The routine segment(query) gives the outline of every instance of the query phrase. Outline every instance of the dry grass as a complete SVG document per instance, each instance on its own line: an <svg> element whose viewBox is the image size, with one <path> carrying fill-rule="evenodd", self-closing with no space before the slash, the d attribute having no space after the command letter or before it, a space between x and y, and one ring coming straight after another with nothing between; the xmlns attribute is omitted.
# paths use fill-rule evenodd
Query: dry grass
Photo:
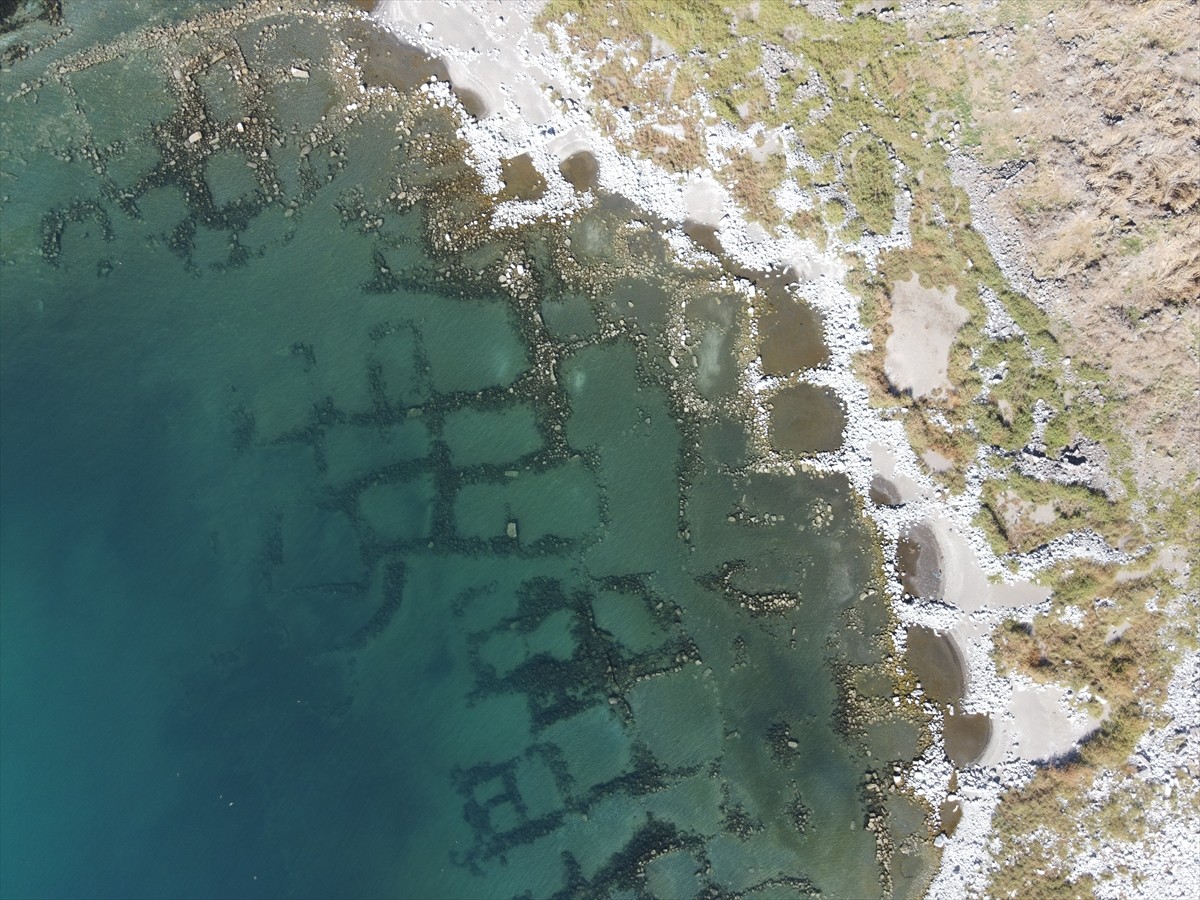
<svg viewBox="0 0 1200 900"><path fill-rule="evenodd" d="M1109 701L1115 719L1128 718L1131 725L1143 706L1152 707L1165 699L1165 688L1174 664L1174 654L1161 652L1166 616L1146 609L1146 601L1160 593L1158 579L1151 575L1123 582L1118 580L1118 568L1081 561L1062 569L1051 611L1028 624L1010 623L996 632L996 658L1006 669L1023 672L1036 680L1087 689ZM1119 749L1113 756L1095 742L1085 745L1085 754L1091 763L1121 765L1125 760ZM1061 612L1069 606L1082 610L1080 626L1061 621ZM1128 625L1120 639L1109 640L1110 630Z"/></svg>
<svg viewBox="0 0 1200 900"><path fill-rule="evenodd" d="M1200 294L1200 164L1195 137L1200 126L1200 74L1196 2L1189 0L1118 3L1092 1L1057 5L1049 28L1048 7L1024 3L1004 3L988 17L989 33L963 43L962 53L985 160L1026 162L1020 174L997 186L992 213L1012 224L1029 252L1035 275L1062 280L1072 304L1060 311L1070 328L1064 328L1066 353L1103 362L1127 389L1127 399L1116 414L1133 443L1159 451L1133 457L1141 485L1189 482L1200 467L1200 426L1194 413L1180 421L1177 396L1156 387L1158 369L1167 366L1192 389L1200 386L1195 344L1187 332L1200 318L1195 300Z"/></svg>
<svg viewBox="0 0 1200 900"><path fill-rule="evenodd" d="M864 135L851 144L845 155L847 187L850 198L870 231L876 234L888 234L893 220L893 205L895 194L891 162L883 144L870 135Z"/></svg>
<svg viewBox="0 0 1200 900"><path fill-rule="evenodd" d="M1006 851L997 858L1000 868L992 874L988 895L995 897L1032 898L1085 898L1095 896L1091 878L1070 881L1070 847L1061 836L1070 833L1077 807L1077 798L1093 784L1095 774L1080 766L1042 768L1024 788L1010 791L1003 797L993 821L993 827Z"/></svg>
<svg viewBox="0 0 1200 900"><path fill-rule="evenodd" d="M677 172L689 172L702 166L704 161L700 149L701 145L696 135L695 123L689 122L660 122L642 123L635 131L631 140L620 143L639 154L652 158L666 169Z"/></svg>
<svg viewBox="0 0 1200 900"><path fill-rule="evenodd" d="M786 162L782 156L770 154L761 162L756 162L747 153L737 153L732 156L729 164L719 175L729 188L736 202L746 213L748 218L772 229L781 223L783 216L773 197L774 192L782 183L786 174Z"/></svg>
<svg viewBox="0 0 1200 900"><path fill-rule="evenodd" d="M1147 602L1171 591L1168 572L1149 569L1132 579L1118 567L1077 560L1050 573L1056 586L1051 610L1030 623L1010 621L995 631L996 660L1000 669L1020 672L1037 681L1068 685L1107 700L1109 713L1100 730L1067 765L1041 768L1025 788L1005 795L993 823L999 843L996 858L1002 868L993 874L989 892L993 896L1032 896L1031 871L1053 873L1066 887L1075 836L1082 833L1103 841L1133 841L1143 836L1145 785L1132 780L1095 807L1084 796L1101 772L1125 773L1132 752L1163 699L1180 649L1195 645L1196 607L1174 621ZM1063 611L1071 607L1083 613L1078 626L1062 620Z"/></svg>

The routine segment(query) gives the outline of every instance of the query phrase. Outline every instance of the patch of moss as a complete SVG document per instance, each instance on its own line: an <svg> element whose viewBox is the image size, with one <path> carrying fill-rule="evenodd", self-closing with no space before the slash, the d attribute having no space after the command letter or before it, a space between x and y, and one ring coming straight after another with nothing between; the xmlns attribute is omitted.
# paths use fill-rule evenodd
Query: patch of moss
<svg viewBox="0 0 1200 900"><path fill-rule="evenodd" d="M974 519L974 524L981 529L988 541L990 547L997 556L1003 558L1009 551L1009 543L999 514L990 506L982 504Z"/></svg>

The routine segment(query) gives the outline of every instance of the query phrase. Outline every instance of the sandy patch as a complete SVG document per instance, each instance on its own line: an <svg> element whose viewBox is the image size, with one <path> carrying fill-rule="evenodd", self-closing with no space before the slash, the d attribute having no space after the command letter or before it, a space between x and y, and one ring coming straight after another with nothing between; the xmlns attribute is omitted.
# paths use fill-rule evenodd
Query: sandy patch
<svg viewBox="0 0 1200 900"><path fill-rule="evenodd" d="M1013 749L1020 758L1032 761L1050 760L1063 753L1084 737L1100 726L1099 720L1091 716L1070 717L1066 711L1067 691L1055 684L1015 690L1008 706L1013 719L1005 730Z"/></svg>
<svg viewBox="0 0 1200 900"><path fill-rule="evenodd" d="M885 374L897 392L910 392L915 399L940 391L949 391L952 387L948 377L949 352L956 334L969 318L968 312L955 301L956 289L922 288L915 272L909 280L896 283L892 296L892 309L890 317L892 332L886 343Z"/></svg>
<svg viewBox="0 0 1200 900"><path fill-rule="evenodd" d="M513 64L512 46L540 45L536 50L549 51L545 39L531 27L541 3L512 4L498 2L473 4L469 7L449 5L433 0L384 0L375 6L374 13L394 26L409 26L423 37L468 50L469 59L452 56L444 57L451 82L456 89L469 91L479 98L481 118L495 113L503 103L502 84L517 105L526 121L538 125L548 122L555 114L543 90L544 82L523 66Z"/></svg>
<svg viewBox="0 0 1200 900"><path fill-rule="evenodd" d="M918 499L923 494L922 486L912 478L898 472L895 457L891 450L880 442L872 442L867 448L872 468L875 473L870 486L869 493L871 501L883 506L900 506Z"/></svg>
<svg viewBox="0 0 1200 900"><path fill-rule="evenodd" d="M967 613L974 613L983 609L1021 608L1039 604L1050 597L1050 588L1028 581L1010 584L990 581L980 564L976 551L955 525L944 519L929 518L909 529L901 539L909 549L907 558L910 564L907 571L901 559L901 577L917 589L909 591L916 596L944 601Z"/></svg>
<svg viewBox="0 0 1200 900"><path fill-rule="evenodd" d="M944 455L932 449L926 449L921 456L922 461L934 472L939 473L946 472L953 468L953 461Z"/></svg>
<svg viewBox="0 0 1200 900"><path fill-rule="evenodd" d="M1053 500L1038 504L1024 499L1009 489L1000 495L997 502L997 510L1003 518L1006 527L1010 529L1020 528L1025 521L1038 525L1050 525L1057 519L1057 510Z"/></svg>
<svg viewBox="0 0 1200 900"><path fill-rule="evenodd" d="M701 224L717 227L729 202L728 191L710 175L691 177L685 188L683 196L687 219Z"/></svg>

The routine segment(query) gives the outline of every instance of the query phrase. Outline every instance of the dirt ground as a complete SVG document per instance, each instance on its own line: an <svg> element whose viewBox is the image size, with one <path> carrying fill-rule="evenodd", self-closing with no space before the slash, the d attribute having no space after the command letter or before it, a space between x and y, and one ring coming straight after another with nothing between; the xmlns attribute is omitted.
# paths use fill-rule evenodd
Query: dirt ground
<svg viewBox="0 0 1200 900"><path fill-rule="evenodd" d="M977 216L1013 233L1012 256L1032 295L1051 315L1066 354L1108 371L1115 416L1133 447L1133 465L1140 489L1193 488L1200 465L1200 220L1200 7L1186 0L1142 3L1003 4L983 19L990 24L962 42L981 145L971 152L983 182L972 191Z"/></svg>
<svg viewBox="0 0 1200 900"><path fill-rule="evenodd" d="M885 372L896 391L909 391L915 399L952 387L947 372L950 350L959 329L968 319L968 312L955 302L953 288L942 290L922 287L915 273L906 281L897 282L893 291L891 317L892 333L886 344Z"/></svg>

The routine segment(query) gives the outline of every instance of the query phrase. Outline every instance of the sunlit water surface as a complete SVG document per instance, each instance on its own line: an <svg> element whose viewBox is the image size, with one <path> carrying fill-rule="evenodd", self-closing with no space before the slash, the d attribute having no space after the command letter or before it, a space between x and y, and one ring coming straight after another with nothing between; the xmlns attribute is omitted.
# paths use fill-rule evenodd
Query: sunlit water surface
<svg viewBox="0 0 1200 900"><path fill-rule="evenodd" d="M844 478L750 471L764 449L749 438L738 374L749 346L743 298L718 267L685 269L633 211L610 199L568 222L499 233L485 227L492 206L453 135L458 114L392 88L362 96L344 55L387 52L362 21L256 6L177 30L182 10L67 3L69 34L43 20L7 37L3 92L2 201L2 533L2 893L6 896L800 896L863 897L916 890L929 872L922 811L890 791L893 760L911 760L922 733L891 712L892 683L881 666L889 624L871 539ZM779 407L788 452L837 446L841 411L798 392Z"/></svg>

